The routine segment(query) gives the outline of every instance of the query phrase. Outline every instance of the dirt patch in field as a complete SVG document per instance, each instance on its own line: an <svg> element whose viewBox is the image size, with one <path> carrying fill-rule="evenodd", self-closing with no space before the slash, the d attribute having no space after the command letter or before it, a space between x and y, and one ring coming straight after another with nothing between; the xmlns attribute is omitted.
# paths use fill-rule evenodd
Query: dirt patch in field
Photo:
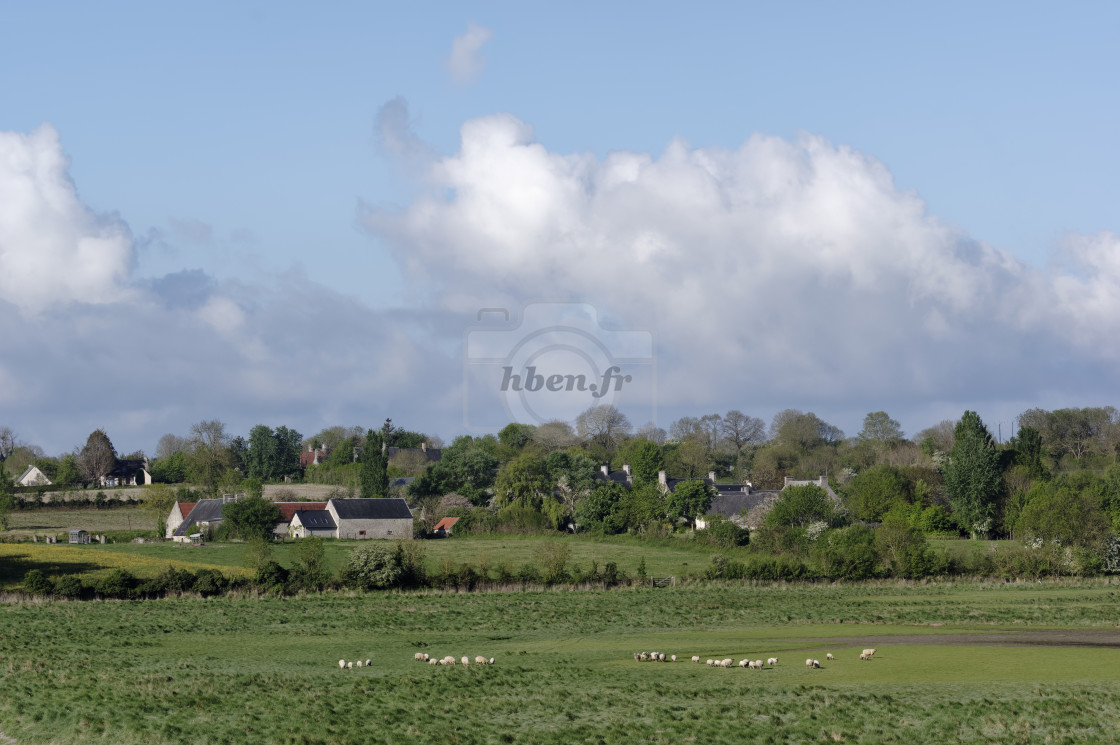
<svg viewBox="0 0 1120 745"><path fill-rule="evenodd" d="M909 645L996 646L1033 647L1067 647L1120 648L1120 629L1042 629L1036 630L951 633L849 637L843 639L806 637L798 640L804 642L818 642L835 646L858 648Z"/></svg>

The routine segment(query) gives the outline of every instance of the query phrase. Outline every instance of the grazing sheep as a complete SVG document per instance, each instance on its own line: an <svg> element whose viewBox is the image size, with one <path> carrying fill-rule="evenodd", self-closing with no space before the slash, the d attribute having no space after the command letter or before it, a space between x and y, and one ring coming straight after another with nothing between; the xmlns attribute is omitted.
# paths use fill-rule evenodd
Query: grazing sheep
<svg viewBox="0 0 1120 745"><path fill-rule="evenodd" d="M692 656L691 661L694 663L699 663L700 661L700 657L698 656Z"/></svg>
<svg viewBox="0 0 1120 745"><path fill-rule="evenodd" d="M340 668L341 669L345 669L346 661L340 659L338 664Z"/></svg>
<svg viewBox="0 0 1120 745"><path fill-rule="evenodd" d="M641 652L643 653L640 653L640 660L643 661L647 661L649 658L649 654L645 652Z"/></svg>
<svg viewBox="0 0 1120 745"><path fill-rule="evenodd" d="M777 665L779 661L777 657L771 657L766 660L766 664L767 664L773 667Z"/></svg>
<svg viewBox="0 0 1120 745"><path fill-rule="evenodd" d="M425 656L422 652L418 652L414 654L414 660L419 661L423 661Z"/></svg>
<svg viewBox="0 0 1120 745"><path fill-rule="evenodd" d="M633 656L635 661L640 661L641 658L640 653L634 653Z"/></svg>
<svg viewBox="0 0 1120 745"><path fill-rule="evenodd" d="M659 662L665 662L666 660L666 655L663 653L659 653L658 658Z"/></svg>
<svg viewBox="0 0 1120 745"><path fill-rule="evenodd" d="M489 660L487 664L492 665L494 664L495 658L489 658Z"/></svg>
<svg viewBox="0 0 1120 745"><path fill-rule="evenodd" d="M362 662L363 661L359 660L355 662L355 667L360 669L362 666Z"/></svg>
<svg viewBox="0 0 1120 745"><path fill-rule="evenodd" d="M826 656L826 660L827 660L831 661L835 659L832 653L827 653Z"/></svg>
<svg viewBox="0 0 1120 745"><path fill-rule="evenodd" d="M805 663L806 667L812 668L814 665L814 660L810 658L808 658Z"/></svg>
<svg viewBox="0 0 1120 745"><path fill-rule="evenodd" d="M859 658L861 661L869 659L868 658L866 652L861 652Z"/></svg>
<svg viewBox="0 0 1120 745"><path fill-rule="evenodd" d="M709 659L705 663L709 666L713 666L715 660Z"/></svg>
<svg viewBox="0 0 1120 745"><path fill-rule="evenodd" d="M677 660L677 658L675 654L673 655L671 655L670 659L672 662L676 662Z"/></svg>
<svg viewBox="0 0 1120 745"><path fill-rule="evenodd" d="M436 665L441 663L441 661L434 658L430 658L427 663L431 665Z"/></svg>
<svg viewBox="0 0 1120 745"><path fill-rule="evenodd" d="M354 665L353 666L353 662L347 662L347 669L352 669Z"/></svg>
<svg viewBox="0 0 1120 745"><path fill-rule="evenodd" d="M480 656L476 656L474 661L477 664L483 665L488 664L487 658Z"/></svg>
<svg viewBox="0 0 1120 745"><path fill-rule="evenodd" d="M753 663L746 659L742 659L738 664L739 667L744 668L748 667L749 666L753 666Z"/></svg>
<svg viewBox="0 0 1120 745"><path fill-rule="evenodd" d="M370 659L366 659L365 664L366 667L370 666L371 662L371 660Z"/></svg>
<svg viewBox="0 0 1120 745"><path fill-rule="evenodd" d="M730 658L726 658L721 661L721 666L727 668L733 667L734 661Z"/></svg>
<svg viewBox="0 0 1120 745"><path fill-rule="evenodd" d="M863 652L867 659L870 659L874 655L877 650L874 648L870 648L868 649L864 649Z"/></svg>
<svg viewBox="0 0 1120 745"><path fill-rule="evenodd" d="M815 668L820 668L821 666L818 660L814 659L813 661L813 665L811 665Z"/></svg>

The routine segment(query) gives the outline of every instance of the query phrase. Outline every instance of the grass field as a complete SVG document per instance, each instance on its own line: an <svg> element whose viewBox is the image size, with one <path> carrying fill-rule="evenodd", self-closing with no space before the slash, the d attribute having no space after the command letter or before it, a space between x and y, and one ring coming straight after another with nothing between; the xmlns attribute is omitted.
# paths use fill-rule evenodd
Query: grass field
<svg viewBox="0 0 1120 745"><path fill-rule="evenodd" d="M8 518L11 535L59 533L73 529L82 529L95 533L123 530L155 530L155 521L151 514L138 507L117 507L103 509L54 507L31 510L16 510L9 513Z"/></svg>
<svg viewBox="0 0 1120 745"><path fill-rule="evenodd" d="M0 544L0 589L16 589L28 568L38 568L49 576L64 571L91 577L122 566L139 577L154 576L168 565L218 568L229 575L245 571L248 562L245 543L212 543L202 546L165 542L154 544L136 544L130 543L82 546L33 544ZM654 543L624 538L597 540L569 537L553 538L570 546L570 565L587 571L595 560L601 570L607 562L615 562L621 571L633 577L643 557L649 575L685 577L702 574L708 565L714 549L682 540ZM475 567L487 565L492 576L502 564L514 570L528 562L535 562L536 553L545 539L531 536L506 536L502 537L460 537L422 542L428 569L436 573L449 562L457 566L467 562ZM361 542L351 541L325 541L327 564L335 573L344 564L349 554ZM293 566L292 543L276 543L272 549L276 560L286 567Z"/></svg>
<svg viewBox="0 0 1120 745"><path fill-rule="evenodd" d="M1120 586L1101 581L1034 584L709 585L701 587L512 593L395 593L274 598L173 599L154 601L11 603L0 606L0 729L18 742L207 743L679 743L778 743L1113 742L1120 739L1120 633L1116 628ZM633 661L638 650L710 657L780 657L779 666L762 671ZM418 650L437 656L494 656L495 666L429 666L412 660ZM339 658L373 660L369 668L339 671ZM858 650L869 644L880 650L871 662L859 662ZM822 660L821 670L805 669L806 656Z"/></svg>

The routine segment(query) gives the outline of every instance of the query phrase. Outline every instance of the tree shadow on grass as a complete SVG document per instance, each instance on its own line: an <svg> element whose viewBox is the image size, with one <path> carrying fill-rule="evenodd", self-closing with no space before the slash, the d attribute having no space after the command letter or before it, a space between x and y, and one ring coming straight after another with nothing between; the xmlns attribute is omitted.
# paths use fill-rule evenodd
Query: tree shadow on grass
<svg viewBox="0 0 1120 745"><path fill-rule="evenodd" d="M48 577L54 576L83 573L100 569L101 565L92 562L74 561L37 561L32 559L27 555L16 554L7 556L0 562L0 582L21 582L28 571L36 568Z"/></svg>

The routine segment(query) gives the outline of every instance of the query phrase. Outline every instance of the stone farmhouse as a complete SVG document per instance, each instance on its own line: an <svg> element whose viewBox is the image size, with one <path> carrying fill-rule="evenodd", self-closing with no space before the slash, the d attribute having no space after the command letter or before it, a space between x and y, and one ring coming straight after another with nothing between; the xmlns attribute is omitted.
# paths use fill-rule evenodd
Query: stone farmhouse
<svg viewBox="0 0 1120 745"><path fill-rule="evenodd" d="M413 535L413 516L404 499L332 499L325 502L274 502L281 512L283 519L272 529L276 538L319 536L323 537L353 539L411 539ZM189 542L191 535L221 524L223 507L236 499L228 496L222 498L206 499L195 502L177 502L173 507L167 520L166 537L178 542Z"/></svg>
<svg viewBox="0 0 1120 745"><path fill-rule="evenodd" d="M720 515L742 527L754 530L761 526L763 520L784 489L793 486L814 485L823 488L835 502L839 504L839 498L831 488L826 477L822 476L814 480L794 480L786 476L782 490L756 490L750 482L739 484L719 483L714 472L709 472L706 479L670 479L665 470L658 473L659 486L667 493L674 491L677 485L685 481L700 480L716 489L716 495L706 515ZM618 484L628 487L633 487L633 477L630 465L623 465L621 470L612 471L604 464L596 475L599 481ZM708 521L701 517L694 523L697 529L706 529Z"/></svg>

